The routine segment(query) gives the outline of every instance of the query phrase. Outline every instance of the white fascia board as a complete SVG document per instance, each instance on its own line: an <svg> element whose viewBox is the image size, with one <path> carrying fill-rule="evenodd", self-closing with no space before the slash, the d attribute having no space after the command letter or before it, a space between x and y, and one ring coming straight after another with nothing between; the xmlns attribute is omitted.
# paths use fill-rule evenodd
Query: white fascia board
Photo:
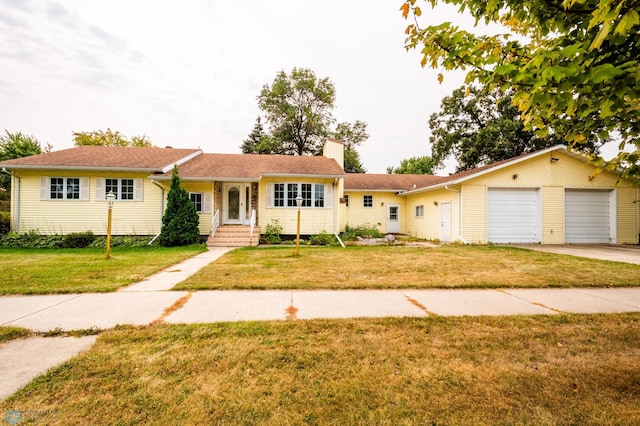
<svg viewBox="0 0 640 426"><path fill-rule="evenodd" d="M398 195L411 195L431 191L461 184L468 180L476 178L511 166L554 151L563 151L563 154L566 154L585 162L589 161L585 157L579 154L570 152L565 145L558 145L518 158L517 158L497 166L493 167L453 180L413 190L407 191Z"/></svg>
<svg viewBox="0 0 640 426"><path fill-rule="evenodd" d="M193 153L173 163L162 168L162 172L165 173L172 170L174 166L178 166L202 154L204 152L203 151L199 149Z"/></svg>
<svg viewBox="0 0 640 426"><path fill-rule="evenodd" d="M319 174L294 174L272 173L264 173L261 177L278 178L319 178L328 179L345 178L346 174L327 175Z"/></svg>
<svg viewBox="0 0 640 426"><path fill-rule="evenodd" d="M388 193L399 194L405 192L405 190L401 189L353 189L345 188L344 191L345 193L350 192L372 193Z"/></svg>

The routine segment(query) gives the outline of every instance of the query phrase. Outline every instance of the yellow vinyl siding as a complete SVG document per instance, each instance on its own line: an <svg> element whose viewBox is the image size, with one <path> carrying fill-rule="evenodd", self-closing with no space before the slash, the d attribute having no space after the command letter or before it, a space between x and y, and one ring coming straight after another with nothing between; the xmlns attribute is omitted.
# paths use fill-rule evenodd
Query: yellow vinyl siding
<svg viewBox="0 0 640 426"><path fill-rule="evenodd" d="M458 208L458 193L451 191L442 189L433 192L421 193L412 196L406 197L407 213L407 233L415 237L433 240L439 240L441 227L441 203L451 203L451 241L455 241L459 239ZM424 205L424 218L415 217L415 207L419 205Z"/></svg>
<svg viewBox="0 0 640 426"><path fill-rule="evenodd" d="M616 193L616 207L617 243L624 244L639 244L638 235L640 231L638 227L638 215L639 207L638 203L634 203L637 198L637 190L634 188L617 188Z"/></svg>
<svg viewBox="0 0 640 426"><path fill-rule="evenodd" d="M564 244L564 188L561 186L550 186L542 188L542 244Z"/></svg>
<svg viewBox="0 0 640 426"><path fill-rule="evenodd" d="M375 225L380 232L387 233L387 209L388 205L398 205L400 209L400 233L406 233L406 221L414 214L414 210L408 211L405 198L399 196L392 192L352 192L348 191L344 193L349 195L349 207L346 208L346 224L351 227L355 227L366 224L371 225ZM372 195L372 207L364 207L364 195Z"/></svg>
<svg viewBox="0 0 640 426"><path fill-rule="evenodd" d="M301 234L308 235L318 234L323 231L330 233L334 233L334 226L339 227L339 214L334 215L334 207L338 208L339 199L338 198L339 188L333 185L333 180L302 178L292 178L270 178L262 180L259 185L259 225L263 232L267 225L271 224L273 220L278 220L279 224L282 228L282 234L289 235L294 235L297 231L297 207L271 207L267 206L267 183L300 183L325 184L325 200L328 196L327 191L327 186L331 188L331 205L328 207L301 207Z"/></svg>
<svg viewBox="0 0 640 426"><path fill-rule="evenodd" d="M65 234L90 230L99 235L106 234L108 210L106 200L96 200L96 178L123 178L132 179L141 178L143 186L143 201L116 201L113 208L112 231L113 235L153 235L159 232L161 224L161 190L150 182L145 174L99 173L60 171L51 171L46 174L30 172L20 172L19 204L19 233L35 230L42 235ZM88 201L72 200L40 200L41 176L52 177L89 177L89 197Z"/></svg>
<svg viewBox="0 0 640 426"><path fill-rule="evenodd" d="M196 193L209 194L209 207L204 206L205 200L203 195L203 208L205 211L198 213L199 217L199 225L200 235L210 235L212 228L212 220L215 212L213 182L203 182L181 181L182 187L189 193ZM168 187L165 191L165 197L168 193ZM165 201L165 207L166 205L166 199Z"/></svg>
<svg viewBox="0 0 640 426"><path fill-rule="evenodd" d="M487 222L486 211L487 195L485 186L472 184L468 185L463 185L461 189L462 201L462 230L461 234L465 241L469 243L484 243L487 239Z"/></svg>

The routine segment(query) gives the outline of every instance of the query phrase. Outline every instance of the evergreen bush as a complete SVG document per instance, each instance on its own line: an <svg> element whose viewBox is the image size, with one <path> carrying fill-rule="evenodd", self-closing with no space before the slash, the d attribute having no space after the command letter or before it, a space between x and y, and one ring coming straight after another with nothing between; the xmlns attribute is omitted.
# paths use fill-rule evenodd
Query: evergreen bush
<svg viewBox="0 0 640 426"><path fill-rule="evenodd" d="M171 187L167 197L167 206L162 219L161 233L158 239L160 244L165 247L191 245L199 242L199 217L192 202L191 201L187 192L180 185L180 180L177 166L174 166L171 182Z"/></svg>

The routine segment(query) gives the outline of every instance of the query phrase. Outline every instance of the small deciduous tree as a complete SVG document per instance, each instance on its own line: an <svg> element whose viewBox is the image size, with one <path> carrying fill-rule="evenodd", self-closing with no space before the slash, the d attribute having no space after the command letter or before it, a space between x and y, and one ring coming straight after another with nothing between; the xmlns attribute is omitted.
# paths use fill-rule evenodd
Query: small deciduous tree
<svg viewBox="0 0 640 426"><path fill-rule="evenodd" d="M344 170L348 173L366 173L366 170L361 163L360 156L355 147L359 146L369 138L369 134L367 132L367 123L359 120L356 120L353 124L346 122L337 123L335 130L331 133L334 138L340 140L344 143Z"/></svg>
<svg viewBox="0 0 640 426"><path fill-rule="evenodd" d="M421 156L419 157L413 157L402 160L400 166L396 167L387 167L387 174L433 174L438 163L428 156Z"/></svg>
<svg viewBox="0 0 640 426"><path fill-rule="evenodd" d="M137 135L129 139L118 131L113 131L109 128L105 131L99 130L95 131L73 132L73 138L75 146L84 146L88 145L93 146L122 146L145 147L149 147L153 146L151 140L145 135L141 136Z"/></svg>
<svg viewBox="0 0 640 426"><path fill-rule="evenodd" d="M170 189L167 195L167 206L162 219L162 226L160 235L158 240L160 244L167 247L174 246L180 246L194 244L199 241L199 217L195 209L194 205L191 201L187 192L180 184L180 180L177 166L174 166L172 174L171 185Z"/></svg>
<svg viewBox="0 0 640 426"><path fill-rule="evenodd" d="M0 136L0 161L4 161L19 158L35 155L51 151L52 147L49 143L43 148L37 138L33 136L29 136L19 132L12 133L6 130L4 134ZM10 190L10 177L3 173L0 177L0 193L4 190L6 195Z"/></svg>

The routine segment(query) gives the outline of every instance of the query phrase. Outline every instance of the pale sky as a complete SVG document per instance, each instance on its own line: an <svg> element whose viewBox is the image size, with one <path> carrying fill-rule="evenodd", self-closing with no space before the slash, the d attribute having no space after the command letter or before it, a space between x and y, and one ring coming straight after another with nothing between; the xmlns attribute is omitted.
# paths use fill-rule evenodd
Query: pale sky
<svg viewBox="0 0 640 426"><path fill-rule="evenodd" d="M207 153L240 153L240 146L252 129L259 112L256 98L264 84L270 84L281 69L288 73L294 67L312 69L319 78L328 77L335 85L337 97L334 115L338 122L361 120L368 123L369 140L359 148L363 165L371 173L384 173L388 166L398 166L402 159L430 154L428 117L439 109L441 99L463 83L462 73L446 73L444 84L437 83L437 70L420 68L420 52L403 50L406 22L400 15L401 0L326 0L319 2L284 0L259 1L205 0L172 1L156 0L63 0L0 0L0 131L23 132L58 150L72 147L73 131L116 130L129 137L146 134L155 145L185 148L201 147ZM435 23L456 18L449 8L433 12L424 4L425 19Z"/></svg>

